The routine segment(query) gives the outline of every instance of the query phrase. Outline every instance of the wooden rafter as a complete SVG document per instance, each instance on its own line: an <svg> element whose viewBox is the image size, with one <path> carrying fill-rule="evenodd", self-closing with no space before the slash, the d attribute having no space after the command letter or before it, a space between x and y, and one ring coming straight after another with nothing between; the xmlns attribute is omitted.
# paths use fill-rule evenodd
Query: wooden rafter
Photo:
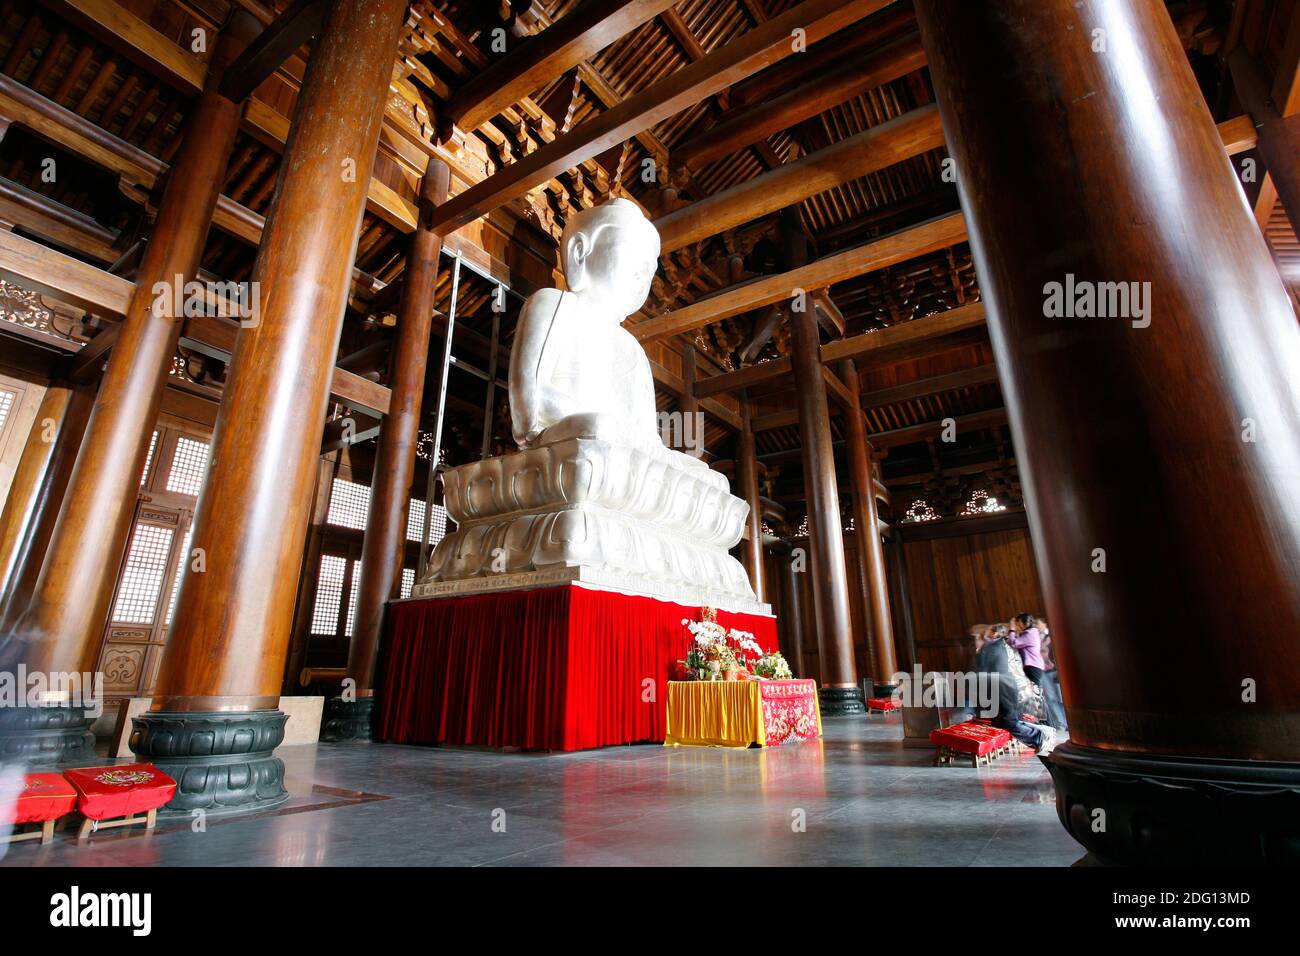
<svg viewBox="0 0 1300 956"><path fill-rule="evenodd" d="M520 44L512 51L483 70L453 93L445 108L446 118L457 126L471 131L543 86L546 82L568 71L635 28L671 7L676 0L598 0L583 5Z"/></svg>
<svg viewBox="0 0 1300 956"><path fill-rule="evenodd" d="M847 4L840 0L807 0L799 6L751 31L609 109L466 190L442 205L434 218L434 229L443 236L538 186L575 165L629 139L633 135L792 53L791 31L802 28L809 43L868 15L886 4L887 0L862 0Z"/></svg>

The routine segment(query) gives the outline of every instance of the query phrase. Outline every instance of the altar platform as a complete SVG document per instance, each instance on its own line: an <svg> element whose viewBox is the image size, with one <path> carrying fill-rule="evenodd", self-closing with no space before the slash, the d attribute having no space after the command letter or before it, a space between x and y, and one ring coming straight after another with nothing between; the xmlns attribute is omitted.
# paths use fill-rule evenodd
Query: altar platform
<svg viewBox="0 0 1300 956"><path fill-rule="evenodd" d="M672 681L668 688L668 725L665 742L669 746L712 746L723 747L776 746L784 743L815 739L821 735L822 727L816 682L809 679L787 680L693 681Z"/></svg>
<svg viewBox="0 0 1300 956"><path fill-rule="evenodd" d="M380 660L373 728L375 739L394 743L479 745L487 747L566 751L665 739L667 728L667 694L672 664L685 656L691 640L682 619L699 620L701 607L570 584L561 586L396 602L389 607L390 623ZM765 652L779 649L773 616L717 610L718 624L752 633Z"/></svg>

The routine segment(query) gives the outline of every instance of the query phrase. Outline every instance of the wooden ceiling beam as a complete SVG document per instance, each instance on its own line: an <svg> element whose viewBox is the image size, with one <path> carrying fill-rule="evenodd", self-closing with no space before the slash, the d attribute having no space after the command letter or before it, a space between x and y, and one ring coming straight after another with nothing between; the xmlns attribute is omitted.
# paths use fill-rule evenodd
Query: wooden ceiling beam
<svg viewBox="0 0 1300 956"><path fill-rule="evenodd" d="M435 212L432 226L441 235L452 232L592 157L631 138L639 132L720 91L793 53L792 30L801 29L810 44L884 7L891 0L805 0L801 4L706 55L645 90L631 96L450 199Z"/></svg>
<svg viewBox="0 0 1300 956"><path fill-rule="evenodd" d="M0 276L21 286L101 316L124 317L135 283L36 242L6 231L0 231ZM228 360L233 352L239 326L235 321L219 316L187 317L182 330L182 340L208 355ZM336 370L331 390L339 400L386 414L391 398L389 389L344 370ZM104 345L113 344L110 338Z"/></svg>
<svg viewBox="0 0 1300 956"><path fill-rule="evenodd" d="M862 408L869 408L885 406L917 399L958 389L998 382L996 367L990 363L941 375L926 378L887 388L866 392L861 395Z"/></svg>
<svg viewBox="0 0 1300 956"><path fill-rule="evenodd" d="M895 447L938 437L942 434L946 426L944 420L869 434L870 443L877 449ZM956 417L952 419L959 434L965 431L977 430L999 426L1007 422L1007 410L1003 407Z"/></svg>
<svg viewBox="0 0 1300 956"><path fill-rule="evenodd" d="M0 221L13 223L63 248L76 251L100 262L112 263L121 256L122 250L118 248L119 234L104 227L88 216L14 182L0 178Z"/></svg>
<svg viewBox="0 0 1300 956"><path fill-rule="evenodd" d="M132 282L11 232L0 230L0 276L26 289L47 295L87 311L101 315L122 316L125 312L134 286Z"/></svg>
<svg viewBox="0 0 1300 956"><path fill-rule="evenodd" d="M900 352L909 351L919 344L969 329L984 327L986 320L985 306L981 300L948 311L904 322L879 330L824 344L821 349L821 360L828 364L851 358L870 356L877 361L886 356L896 358Z"/></svg>
<svg viewBox="0 0 1300 956"><path fill-rule="evenodd" d="M661 236L661 252L668 253L865 175L944 146L944 134L936 106L931 103L696 202L681 207L655 220ZM1256 132L1249 117L1238 117L1219 126L1229 156L1256 146Z"/></svg>
<svg viewBox="0 0 1300 956"><path fill-rule="evenodd" d="M901 32L915 30L916 18L910 3L898 3L851 29L842 31L812 46L804 53L787 59L733 86L730 95L733 108L739 108L770 100L786 91L816 80L851 59L858 61Z"/></svg>
<svg viewBox="0 0 1300 956"><path fill-rule="evenodd" d="M952 213L871 242L824 257L788 272L762 277L661 316L633 324L629 330L643 342L697 329L725 318L790 298L796 289L810 290L819 289L965 241L967 234L962 213Z"/></svg>
<svg viewBox="0 0 1300 956"><path fill-rule="evenodd" d="M694 171L778 132L788 129L867 90L874 89L924 66L925 56L918 34L912 34L865 58L852 60L794 89L729 113L715 126L696 135L671 152L672 163Z"/></svg>
<svg viewBox="0 0 1300 956"><path fill-rule="evenodd" d="M944 133L936 104L929 104L790 162L655 219L661 241L661 253L666 254L791 205L822 192L944 145Z"/></svg>
<svg viewBox="0 0 1300 956"><path fill-rule="evenodd" d="M909 321L877 331L825 344L821 348L822 363L829 364L848 358L871 356L874 362L886 358L897 359L903 352L932 351L931 341L971 329L983 327L985 323L984 303L976 302L946 312ZM790 374L792 366L788 356L779 359L700 379L696 383L696 396L709 396L732 392L782 378Z"/></svg>
<svg viewBox="0 0 1300 956"><path fill-rule="evenodd" d="M461 129L472 131L644 23L670 8L676 0L595 0L580 6L573 12L520 43L515 49L480 72L453 93L445 108L445 117Z"/></svg>
<svg viewBox="0 0 1300 956"><path fill-rule="evenodd" d="M224 72L219 90L222 95L236 103L244 101L287 60L319 33L329 8L328 0L297 0L264 29L232 64Z"/></svg>
<svg viewBox="0 0 1300 956"><path fill-rule="evenodd" d="M181 92L193 96L201 91L207 75L207 64L197 56L179 46L115 0L55 0L51 5L65 14L69 20L115 48L125 57L152 74L159 76Z"/></svg>

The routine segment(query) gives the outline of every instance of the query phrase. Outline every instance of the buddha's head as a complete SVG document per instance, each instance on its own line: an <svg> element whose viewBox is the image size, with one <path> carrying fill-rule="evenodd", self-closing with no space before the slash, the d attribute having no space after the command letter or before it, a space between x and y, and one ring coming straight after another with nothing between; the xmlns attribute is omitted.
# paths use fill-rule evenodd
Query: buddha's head
<svg viewBox="0 0 1300 956"><path fill-rule="evenodd" d="M577 213L568 222L562 238L566 282L570 291L591 296L610 306L618 314L610 317L616 322L639 309L646 299L657 267L660 245L658 232L633 202L619 198Z"/></svg>

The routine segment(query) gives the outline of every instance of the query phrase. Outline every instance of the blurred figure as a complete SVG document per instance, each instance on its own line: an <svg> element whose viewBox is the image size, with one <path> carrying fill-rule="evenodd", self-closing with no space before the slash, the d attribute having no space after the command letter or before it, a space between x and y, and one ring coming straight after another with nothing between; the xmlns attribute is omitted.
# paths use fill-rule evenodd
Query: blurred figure
<svg viewBox="0 0 1300 956"><path fill-rule="evenodd" d="M1045 668L1041 650L1041 633L1035 625L1035 618L1030 613L1021 613L1012 618L1009 625L1008 643L1018 651L1022 660L1026 676L1036 684L1041 686Z"/></svg>
<svg viewBox="0 0 1300 956"><path fill-rule="evenodd" d="M1012 662L1018 662L1018 656L1007 640L1008 629L1001 624L991 629L992 637L987 633L977 654L976 664L978 672L989 677L997 690L997 705L994 712L984 714L991 718L994 726L1007 730L1019 741L1033 748L1041 755L1049 754L1055 745L1056 733L1050 726L1039 726L1023 719L1024 712L1021 688L1018 683Z"/></svg>
<svg viewBox="0 0 1300 956"><path fill-rule="evenodd" d="M1042 618L1037 618L1034 622L1042 637L1041 650L1044 663L1044 672L1041 684L1047 709L1047 717L1052 727L1060 732L1067 732L1068 728L1059 676L1056 663L1054 647L1048 622Z"/></svg>

